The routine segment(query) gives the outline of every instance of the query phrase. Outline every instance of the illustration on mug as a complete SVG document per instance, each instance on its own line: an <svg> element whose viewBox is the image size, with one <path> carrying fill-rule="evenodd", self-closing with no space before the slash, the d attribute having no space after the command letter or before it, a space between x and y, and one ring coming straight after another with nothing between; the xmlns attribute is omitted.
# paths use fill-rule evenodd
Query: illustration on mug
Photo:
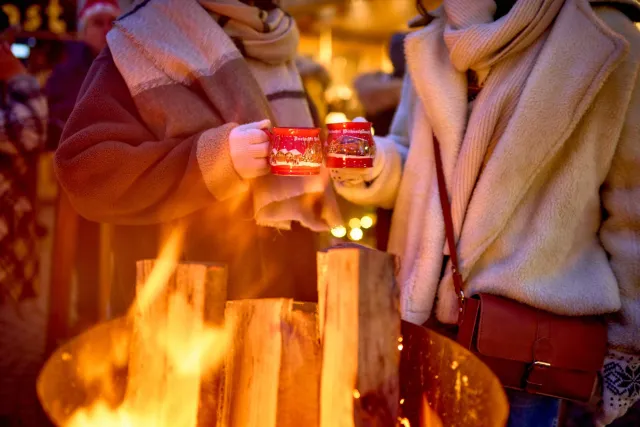
<svg viewBox="0 0 640 427"><path fill-rule="evenodd" d="M272 173L279 175L311 175L318 174L322 165L323 155L322 144L319 133L319 129L285 128L272 129L273 137L269 161Z"/></svg>
<svg viewBox="0 0 640 427"><path fill-rule="evenodd" d="M328 124L328 134L326 158L326 165L330 168L368 168L372 167L376 148L374 142L370 123L355 122Z"/></svg>

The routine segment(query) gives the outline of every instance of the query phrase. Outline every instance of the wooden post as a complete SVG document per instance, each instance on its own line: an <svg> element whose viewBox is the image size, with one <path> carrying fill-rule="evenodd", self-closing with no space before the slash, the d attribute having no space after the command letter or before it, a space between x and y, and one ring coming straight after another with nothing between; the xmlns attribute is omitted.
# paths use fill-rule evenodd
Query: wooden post
<svg viewBox="0 0 640 427"><path fill-rule="evenodd" d="M174 273L154 300L133 312L133 332L130 351L129 368L129 377L125 402L133 413L143 414L150 424L160 427L182 426L187 427L196 427L201 419L207 419L206 425L216 425L216 408L210 409L210 402L219 400L220 374L215 372L202 373L197 359L188 366L181 365L191 357L189 353L182 355L181 351L188 352L193 345L198 345L204 335L206 328L223 327L227 285L227 272L224 266L197 264L178 264ZM154 267L154 259L137 262L137 280L138 294L145 285Z"/></svg>
<svg viewBox="0 0 640 427"><path fill-rule="evenodd" d="M99 274L98 320L101 322L107 321L110 317L109 312L111 287L113 278L113 266L112 245L113 225L101 223L100 226Z"/></svg>
<svg viewBox="0 0 640 427"><path fill-rule="evenodd" d="M45 353L51 355L61 342L68 338L69 332L69 318L71 298L71 283L77 246L78 215L65 192L61 190L58 195L56 207L50 274L50 285Z"/></svg>
<svg viewBox="0 0 640 427"><path fill-rule="evenodd" d="M325 313L323 320L323 362L321 378L320 417L320 427L395 426L399 402L400 320L398 291L394 278L394 258L389 254L362 247L330 249L324 256L325 265L324 276L319 276L319 283L324 283L326 288L324 297Z"/></svg>

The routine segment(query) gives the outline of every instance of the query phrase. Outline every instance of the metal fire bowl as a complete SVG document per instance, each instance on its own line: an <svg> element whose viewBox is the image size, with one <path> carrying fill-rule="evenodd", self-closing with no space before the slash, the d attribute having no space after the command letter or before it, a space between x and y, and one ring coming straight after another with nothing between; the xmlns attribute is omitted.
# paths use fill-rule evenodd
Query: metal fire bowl
<svg viewBox="0 0 640 427"><path fill-rule="evenodd" d="M506 424L508 409L505 393L498 380L486 365L465 349L454 342L433 331L402 321L403 346L401 364L401 391L403 416L407 418L414 427L436 427L437 423L426 422L421 426L422 406L426 398L431 412L437 414L443 426L501 427ZM115 366L110 362L114 349L131 331L131 326L123 317L99 325L60 347L46 363L38 380L37 389L40 400L47 414L56 425L63 426L70 415L78 408L89 405L98 398L106 399L116 406L123 398L126 385L126 368ZM95 381L80 377L78 365L82 362L82 354L104 355L104 366L95 366ZM108 384L104 380L105 372L108 377Z"/></svg>

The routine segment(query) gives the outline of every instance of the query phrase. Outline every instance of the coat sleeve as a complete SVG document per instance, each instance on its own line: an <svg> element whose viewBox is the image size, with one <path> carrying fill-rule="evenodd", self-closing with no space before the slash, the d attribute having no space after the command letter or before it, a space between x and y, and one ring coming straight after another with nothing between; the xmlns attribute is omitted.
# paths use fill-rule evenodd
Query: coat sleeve
<svg viewBox="0 0 640 427"><path fill-rule="evenodd" d="M335 183L336 191L343 197L353 203L364 205L371 205L387 209L394 207L397 196L410 142L409 136L411 116L415 103L414 91L408 74L404 80L402 95L391 126L390 134L385 137L375 137L376 146L378 154L383 160L382 170L379 174L371 183L357 187L350 187Z"/></svg>
<svg viewBox="0 0 640 427"><path fill-rule="evenodd" d="M410 142L409 136L410 126L415 105L417 103L415 90L408 74L404 78L402 93L400 102L392 123L389 137L394 143L394 147L400 156L403 166L406 160L409 148Z"/></svg>
<svg viewBox="0 0 640 427"><path fill-rule="evenodd" d="M640 354L640 84L636 83L619 141L608 176L601 190L602 201L605 212L605 218L600 233L601 241L610 257L610 263L619 285L622 309L609 324L609 342L614 348Z"/></svg>
<svg viewBox="0 0 640 427"><path fill-rule="evenodd" d="M218 200L223 200L248 190L248 185L235 173L228 147L228 134L237 125L230 123L182 138L157 139L140 118L131 95L107 48L94 62L84 83L76 105L65 127L60 144L55 156L55 166L59 181L80 214L92 220L128 225L160 223L180 218L214 203Z"/></svg>

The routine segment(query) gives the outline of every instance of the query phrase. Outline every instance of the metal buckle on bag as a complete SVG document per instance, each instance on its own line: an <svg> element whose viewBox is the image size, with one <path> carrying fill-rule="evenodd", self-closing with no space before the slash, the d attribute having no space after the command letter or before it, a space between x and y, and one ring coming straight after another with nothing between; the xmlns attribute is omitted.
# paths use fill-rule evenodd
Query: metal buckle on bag
<svg viewBox="0 0 640 427"><path fill-rule="evenodd" d="M458 295L459 297L459 305L460 307L459 310L461 314L464 310L464 306L466 298L463 289L461 288ZM456 275L460 276L460 274L454 265L451 266L452 274L454 276L457 276ZM456 280L453 276L453 278L454 282Z"/></svg>
<svg viewBox="0 0 640 427"><path fill-rule="evenodd" d="M535 361L529 365L525 379L527 385L527 389L529 387L534 387L536 388L544 385L541 383L535 383L530 380L532 372L537 368L541 368L544 369L549 368L552 366L550 363L542 361Z"/></svg>

